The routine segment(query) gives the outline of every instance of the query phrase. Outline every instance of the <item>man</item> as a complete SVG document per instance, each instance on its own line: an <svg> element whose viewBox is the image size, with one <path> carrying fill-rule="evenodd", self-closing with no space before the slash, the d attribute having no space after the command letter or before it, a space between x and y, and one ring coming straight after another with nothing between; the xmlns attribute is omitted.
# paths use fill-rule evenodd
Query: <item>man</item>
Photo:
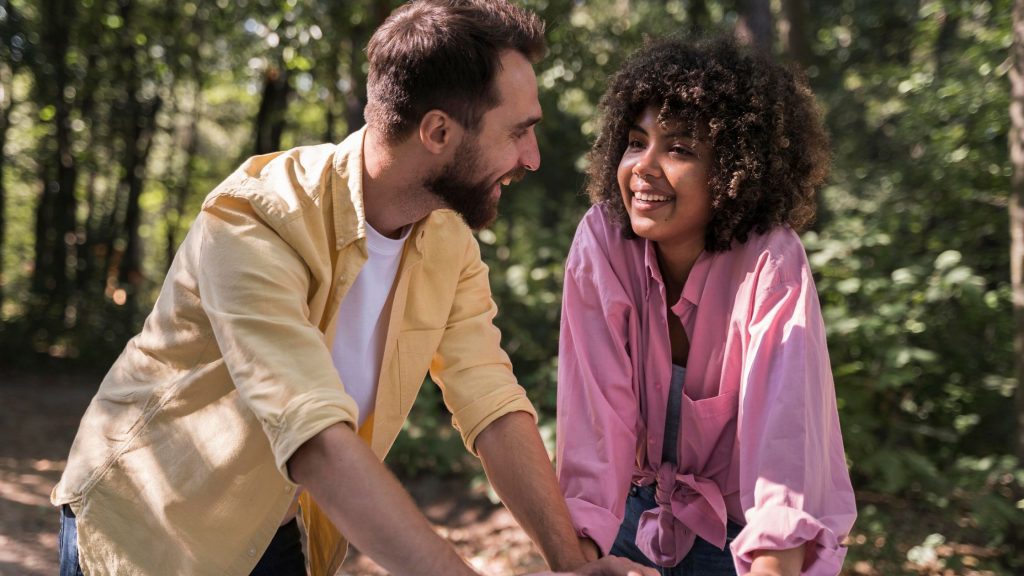
<svg viewBox="0 0 1024 576"><path fill-rule="evenodd" d="M344 536L394 574L476 574L431 527L381 461L399 432L428 369L440 387L468 449L478 454L494 487L555 570L578 570L585 561L535 425L535 414L500 347L486 270L470 231L493 220L502 187L541 164L533 128L542 117L532 65L544 52L543 27L537 17L502 0L421 0L398 8L370 40L367 126L338 145L307 147L251 158L209 195L174 261L152 314L106 376L82 421L63 476L51 499L62 511L61 574L306 574L334 574L345 555ZM623 574L635 565L612 557L580 569L585 573ZM298 509L307 539L304 553L296 518Z"/></svg>

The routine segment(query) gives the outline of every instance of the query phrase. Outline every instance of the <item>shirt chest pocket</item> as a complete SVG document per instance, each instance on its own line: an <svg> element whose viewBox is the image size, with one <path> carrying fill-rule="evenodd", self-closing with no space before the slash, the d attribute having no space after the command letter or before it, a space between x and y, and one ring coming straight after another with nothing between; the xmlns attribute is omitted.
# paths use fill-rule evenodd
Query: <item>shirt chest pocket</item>
<svg viewBox="0 0 1024 576"><path fill-rule="evenodd" d="M689 450L684 450L685 468L703 477L714 478L728 470L736 438L736 425L738 414L738 391L730 391L719 395L699 400L693 400L684 393L682 400L681 421L682 432L680 440L688 446Z"/></svg>
<svg viewBox="0 0 1024 576"><path fill-rule="evenodd" d="M445 328L405 330L399 335L397 350L400 387L400 409L403 420L408 414L430 367L433 357L437 350Z"/></svg>

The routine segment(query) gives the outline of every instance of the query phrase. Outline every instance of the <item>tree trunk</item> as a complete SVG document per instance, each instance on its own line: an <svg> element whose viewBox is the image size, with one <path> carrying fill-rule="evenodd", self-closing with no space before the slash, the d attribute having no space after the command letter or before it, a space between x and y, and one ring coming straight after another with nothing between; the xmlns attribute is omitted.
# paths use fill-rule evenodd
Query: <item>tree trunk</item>
<svg viewBox="0 0 1024 576"><path fill-rule="evenodd" d="M32 288L50 319L62 315L69 297L68 261L76 255L72 252L76 227L76 202L74 193L77 176L77 169L72 150L72 132L70 126L71 104L64 95L71 79L66 62L70 38L70 23L75 21L74 13L75 3L68 0L49 0L43 3L42 11L49 23L43 29L41 44L44 48L46 64L40 67L36 78L43 82L43 106L53 106L55 133L55 146L52 161L44 164L43 185L37 214L36 233L36 266L33 276Z"/></svg>
<svg viewBox="0 0 1024 576"><path fill-rule="evenodd" d="M1013 170L1009 208L1011 240L1010 252L1011 260L1011 275L1014 315L1016 323L1014 342L1017 381L1016 396L1016 449L1019 460L1024 463L1024 0L1015 0L1013 10L1013 22L1012 67L1010 71L1011 86L1009 148Z"/></svg>
<svg viewBox="0 0 1024 576"><path fill-rule="evenodd" d="M173 197L173 206L169 206L166 237L165 270L170 268L177 250L178 244L177 234L186 206L188 195L191 188L191 179L198 147L199 138L198 134L200 115L202 84L197 80L192 101L191 119L186 138L185 155L180 176L176 180L172 194L168 199L169 205Z"/></svg>
<svg viewBox="0 0 1024 576"><path fill-rule="evenodd" d="M773 42L772 17L770 0L741 0L737 1L739 16L736 27L736 36L742 43L751 45L760 52L770 55Z"/></svg>
<svg viewBox="0 0 1024 576"><path fill-rule="evenodd" d="M128 34L121 48L125 67L126 123L123 127L124 154L123 173L120 186L126 199L125 217L121 231L125 240L123 257L118 268L118 284L123 287L128 286L126 302L130 305L126 318L131 322L138 288L143 278L142 267L142 252L139 231L141 216L140 198L144 188L147 162L156 128L156 117L162 103L159 95L147 100L140 99L141 72L137 64L139 49ZM121 14L126 30L132 30L134 6L131 1L121 0Z"/></svg>
<svg viewBox="0 0 1024 576"><path fill-rule="evenodd" d="M255 124L255 140L254 153L258 155L273 152L279 150L281 138L285 124L288 98L291 90L288 73L283 64L269 67L265 73L263 92L260 105Z"/></svg>
<svg viewBox="0 0 1024 576"><path fill-rule="evenodd" d="M125 184L127 191L127 203L125 220L123 229L126 239L125 250L119 273L119 282L128 284L136 289L143 279L141 243L139 232L141 221L141 211L139 203L145 182L146 167L156 127L156 116L162 103L159 97L147 102L139 102L132 96L134 114L129 139L126 143Z"/></svg>
<svg viewBox="0 0 1024 576"><path fill-rule="evenodd" d="M935 62L935 85L941 85L941 82L949 65L955 62L961 55L951 50L952 46L956 39L957 30L960 23L960 17L955 14L950 14L947 12L941 16L942 25L936 40L933 53Z"/></svg>
<svg viewBox="0 0 1024 576"><path fill-rule="evenodd" d="M343 2L332 2L327 5L327 19L329 24L326 28L323 43L327 50L319 56L318 61L321 65L319 70L320 81L326 89L327 94L324 104L326 118L323 136L323 142L336 142L338 136L335 125L338 117L338 108L343 102L339 86L339 77L343 53L347 45L342 39L347 36L346 31L349 19L349 8Z"/></svg>
<svg viewBox="0 0 1024 576"><path fill-rule="evenodd" d="M3 317L4 286L3 247L5 242L6 206L5 173L5 147L7 131L9 127L9 113L13 106L12 90L13 84L12 80L13 70L6 64L0 61L0 321Z"/></svg>
<svg viewBox="0 0 1024 576"><path fill-rule="evenodd" d="M371 9L372 20L350 30L347 35L349 86L344 95L346 128L349 134L355 131L365 124L364 113L367 100L367 93L366 86L367 78L363 70L365 52L362 48L366 45L372 33L387 17L391 10L391 4L386 0L374 0Z"/></svg>
<svg viewBox="0 0 1024 576"><path fill-rule="evenodd" d="M687 14L691 30L700 33L706 30L710 27L710 13L705 0L690 0L687 10Z"/></svg>
<svg viewBox="0 0 1024 576"><path fill-rule="evenodd" d="M365 123L364 114L366 103L366 77L362 72L362 57L363 53L359 48L364 42L365 34L361 28L353 31L352 37L348 44L349 61L348 65L349 77L348 89L344 96L344 115L346 123L346 129L349 134L356 131Z"/></svg>
<svg viewBox="0 0 1024 576"><path fill-rule="evenodd" d="M808 11L806 0L782 0L782 11L784 18L784 34L783 38L786 44L786 50L793 60L805 68L811 64L812 56L810 37L807 29L808 23Z"/></svg>

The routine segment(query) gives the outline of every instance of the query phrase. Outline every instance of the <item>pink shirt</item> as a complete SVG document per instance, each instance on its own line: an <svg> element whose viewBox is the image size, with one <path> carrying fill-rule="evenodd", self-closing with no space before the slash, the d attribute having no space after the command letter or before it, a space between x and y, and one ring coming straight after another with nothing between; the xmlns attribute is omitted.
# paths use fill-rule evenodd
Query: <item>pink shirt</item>
<svg viewBox="0 0 1024 576"><path fill-rule="evenodd" d="M786 227L755 235L725 253L701 253L668 317L665 291L652 242L626 239L601 206L591 208L580 223L566 265L559 357L557 460L559 479L579 534L592 538L606 555L621 525L629 483L659 483L656 498L660 506L641 517L636 544L656 563L671 567L685 556L697 536L724 548L727 518L746 526L731 545L739 575L749 571L754 550L780 550L806 544L810 551L803 575L838 575L847 549L840 545L856 518L856 508L845 460L823 323L811 272L799 237ZM661 460L671 369L668 322L682 322L690 342L682 403L677 467Z"/></svg>

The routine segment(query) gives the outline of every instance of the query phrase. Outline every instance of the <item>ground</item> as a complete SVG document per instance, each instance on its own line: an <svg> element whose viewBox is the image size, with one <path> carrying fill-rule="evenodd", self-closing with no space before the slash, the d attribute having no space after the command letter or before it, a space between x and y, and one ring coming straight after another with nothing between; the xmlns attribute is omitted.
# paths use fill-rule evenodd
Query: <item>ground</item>
<svg viewBox="0 0 1024 576"><path fill-rule="evenodd" d="M58 515L49 502L49 493L62 472L78 423L96 387L96 376L11 375L0 371L0 520L0 576L39 576L56 574ZM1003 560L1020 553L1005 546L993 548L978 544L987 538L958 528L959 518L910 501L857 493L861 515L848 543L851 549L842 573L846 576L887 576L898 574L921 576L1008 576ZM481 572L492 575L526 574L544 569L544 564L532 544L505 509L492 503L479 488L471 488L467 479L442 479L426 475L402 480L436 528ZM353 549L341 573L345 576L383 576L388 573ZM940 534L954 535L945 539Z"/></svg>
<svg viewBox="0 0 1024 576"><path fill-rule="evenodd" d="M0 576L48 576L57 573L58 514L49 502L50 491L59 478L80 419L95 389L85 377L22 375L14 376L0 372L0 438L4 439L0 446ZM520 574L542 570L544 564L533 545L504 508L492 504L479 489L471 489L467 480L423 477L405 480L407 487L439 532L455 545L459 552L479 569L488 574ZM388 574L368 558L352 550L341 573L348 576L377 576Z"/></svg>

